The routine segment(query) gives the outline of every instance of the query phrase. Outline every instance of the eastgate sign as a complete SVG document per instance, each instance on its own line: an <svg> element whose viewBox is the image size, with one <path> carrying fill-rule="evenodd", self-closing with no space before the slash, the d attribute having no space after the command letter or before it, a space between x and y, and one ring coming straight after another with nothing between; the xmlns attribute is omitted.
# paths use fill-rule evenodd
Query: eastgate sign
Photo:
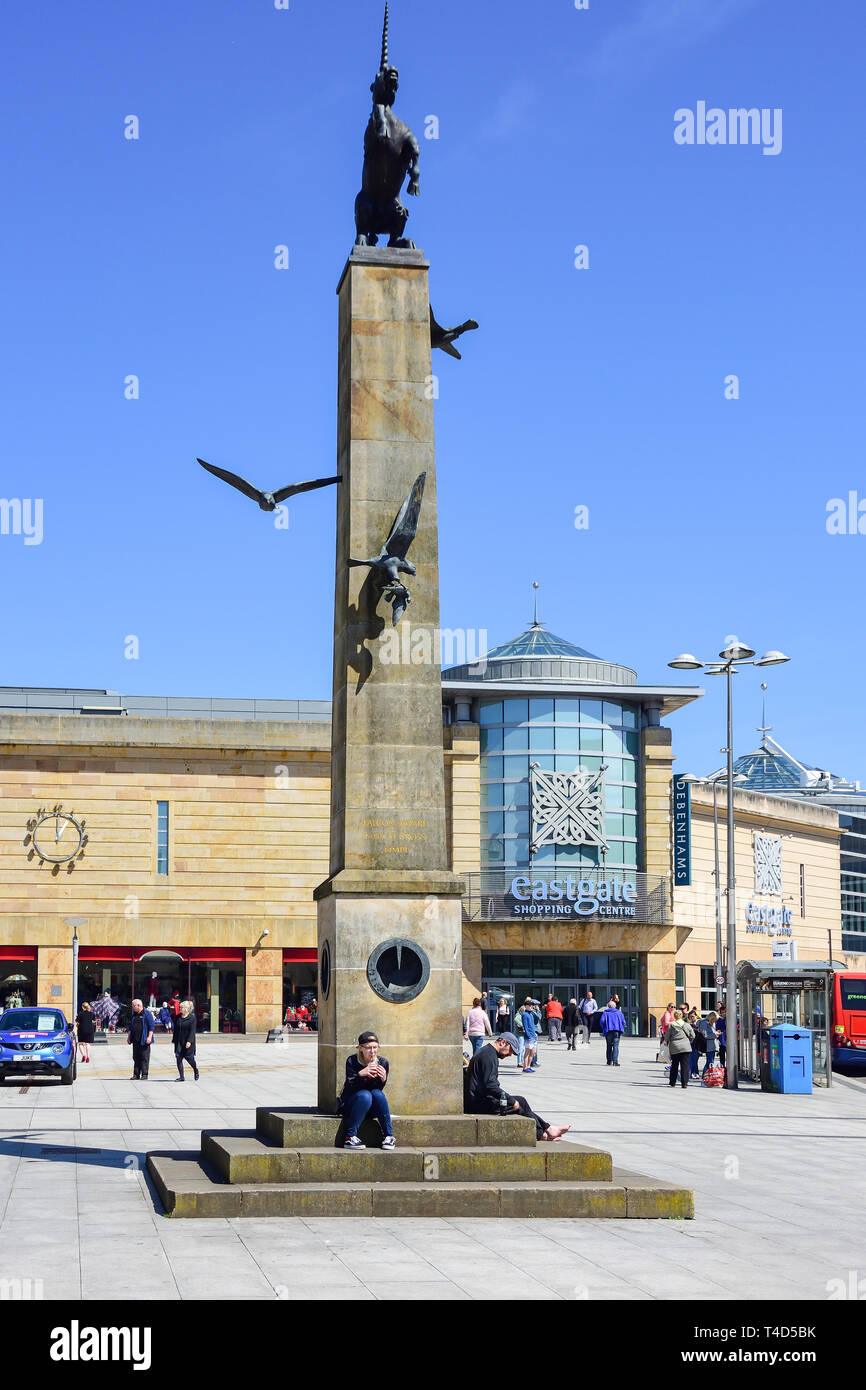
<svg viewBox="0 0 866 1390"><path fill-rule="evenodd" d="M746 932L762 933L772 936L792 936L792 911L784 906L764 906L750 902L746 908Z"/></svg>
<svg viewBox="0 0 866 1390"><path fill-rule="evenodd" d="M523 874L512 879L506 902L515 916L560 916L635 918L638 890L635 882L616 876L594 880L578 879L571 875L560 878L532 880Z"/></svg>

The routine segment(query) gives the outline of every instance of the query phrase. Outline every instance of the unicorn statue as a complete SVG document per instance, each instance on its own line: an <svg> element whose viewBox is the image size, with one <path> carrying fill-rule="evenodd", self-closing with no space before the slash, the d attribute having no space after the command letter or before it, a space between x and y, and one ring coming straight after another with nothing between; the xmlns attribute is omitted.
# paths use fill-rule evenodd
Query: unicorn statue
<svg viewBox="0 0 866 1390"><path fill-rule="evenodd" d="M399 78L398 70L390 65L388 49L389 7L386 3L380 69L370 89L373 95L373 110L365 132L362 188L355 201L356 246L376 246L380 235L387 235L389 247L414 249L416 243L402 236L409 213L399 198L405 178L409 176L407 192L412 197L419 195L419 167L420 149L417 139L407 125L394 115L392 107L398 90Z"/></svg>

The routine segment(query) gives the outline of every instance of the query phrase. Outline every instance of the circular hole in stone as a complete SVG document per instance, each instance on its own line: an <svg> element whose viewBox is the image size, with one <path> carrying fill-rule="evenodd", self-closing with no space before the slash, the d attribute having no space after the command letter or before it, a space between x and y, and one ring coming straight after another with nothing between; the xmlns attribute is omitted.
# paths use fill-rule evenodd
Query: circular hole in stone
<svg viewBox="0 0 866 1390"><path fill-rule="evenodd" d="M403 945L401 951L395 946L388 947L378 959L377 967L379 976L383 984L389 988L397 987L410 988L419 984L423 974L423 964L418 954L409 946Z"/></svg>
<svg viewBox="0 0 866 1390"><path fill-rule="evenodd" d="M323 999L327 999L329 993L331 968L330 949L329 944L326 940L322 948L320 963L320 994Z"/></svg>

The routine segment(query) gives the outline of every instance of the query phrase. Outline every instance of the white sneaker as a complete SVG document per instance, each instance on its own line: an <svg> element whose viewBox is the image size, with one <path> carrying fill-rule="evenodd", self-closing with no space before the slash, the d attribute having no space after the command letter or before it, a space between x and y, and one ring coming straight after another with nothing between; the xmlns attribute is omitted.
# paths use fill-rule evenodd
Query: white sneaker
<svg viewBox="0 0 866 1390"><path fill-rule="evenodd" d="M392 1135L384 1137L381 1147L383 1151L393 1151L396 1147L396 1142L395 1137Z"/></svg>
<svg viewBox="0 0 866 1390"><path fill-rule="evenodd" d="M366 1145L361 1141L357 1135L352 1135L345 1140L343 1145L344 1149L348 1149L361 1150L366 1149Z"/></svg>

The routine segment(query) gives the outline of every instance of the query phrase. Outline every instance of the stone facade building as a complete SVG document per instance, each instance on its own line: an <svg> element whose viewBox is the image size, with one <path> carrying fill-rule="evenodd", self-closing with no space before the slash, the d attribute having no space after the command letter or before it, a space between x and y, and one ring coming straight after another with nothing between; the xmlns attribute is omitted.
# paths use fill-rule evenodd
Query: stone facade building
<svg viewBox="0 0 866 1390"><path fill-rule="evenodd" d="M108 990L120 1008L120 1026L131 998L192 997L202 1030L263 1032L282 1021L287 1004L311 1003L317 991L315 888L328 877L330 731L328 702L188 700L18 688L0 691L0 968L0 1003L18 998L72 1007L72 929L80 942L78 997L94 999ZM669 998L711 1003L715 953L715 898L712 789L691 786L691 884L674 887L672 809L673 741L665 719L703 692L690 686L639 686L635 673L556 638L537 623L477 664L443 671L443 732L447 830L452 869L467 880L463 911L464 1003L483 988L509 1000L617 989L632 1033L650 1033ZM826 959L830 940L838 955L841 926L838 816L825 807L736 792L739 957L767 959L777 919L802 959ZM724 876L724 824L719 827Z"/></svg>

